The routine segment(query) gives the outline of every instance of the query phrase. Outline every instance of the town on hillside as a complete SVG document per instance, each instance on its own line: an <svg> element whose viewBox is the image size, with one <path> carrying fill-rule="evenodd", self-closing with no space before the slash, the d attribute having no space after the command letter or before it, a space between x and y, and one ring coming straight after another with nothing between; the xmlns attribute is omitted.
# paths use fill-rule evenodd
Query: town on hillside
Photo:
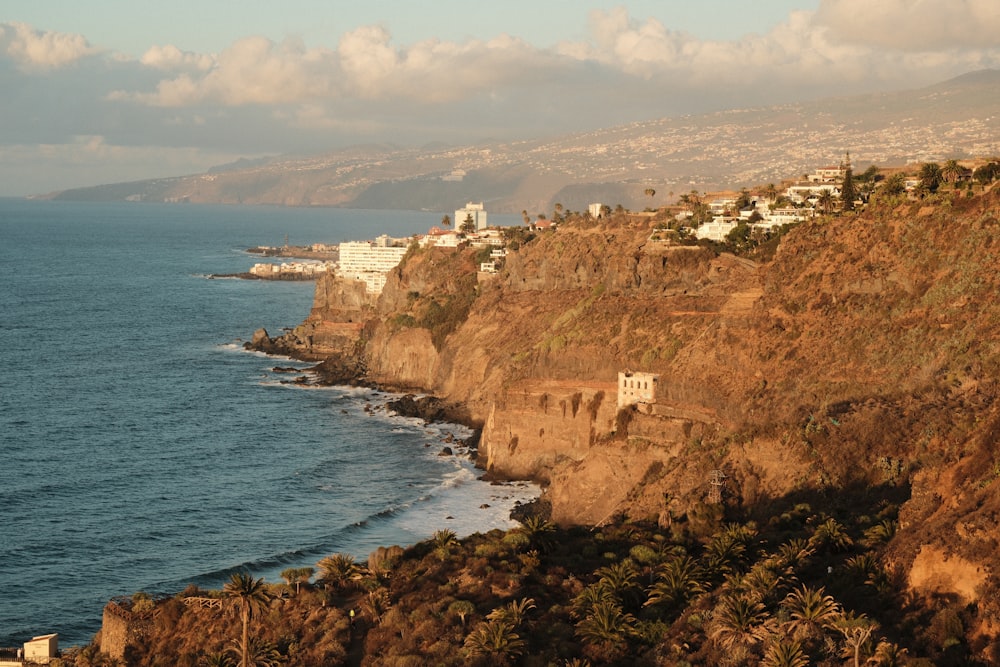
<svg viewBox="0 0 1000 667"><path fill-rule="evenodd" d="M905 197L918 199L946 188L964 197L1000 178L1000 163L995 160L961 161L949 160L943 164L925 163L916 168L880 169L873 165L855 175L848 153L840 164L819 167L800 178L750 189L710 193L691 192L680 195L673 205L631 214L649 217L656 222L650 241L665 243L716 243L737 252L777 237L793 225L823 215L833 215L863 209L873 197ZM493 249L479 267L481 281L501 270L512 229L490 226L484 202L470 202L424 234L408 238L393 238L383 235L373 240L343 242L336 246L317 243L303 248L251 249L258 254L300 258L295 262L254 264L249 273L252 277L267 279L313 279L330 272L344 279L364 282L368 293L380 295L388 272L397 266L413 242L422 247L456 248L466 245ZM577 215L596 220L626 210L598 202L589 204L586 210L576 214L557 203L551 215L539 212L534 219L523 210L524 231L531 233L553 232L569 217ZM655 195L655 190L648 188L647 195Z"/></svg>

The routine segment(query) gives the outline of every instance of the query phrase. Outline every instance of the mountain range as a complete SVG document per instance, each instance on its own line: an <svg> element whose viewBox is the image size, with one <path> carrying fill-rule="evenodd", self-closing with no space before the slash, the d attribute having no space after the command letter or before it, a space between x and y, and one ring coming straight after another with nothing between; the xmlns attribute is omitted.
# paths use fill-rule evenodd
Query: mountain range
<svg viewBox="0 0 1000 667"><path fill-rule="evenodd" d="M633 209L668 204L682 193L777 183L844 160L847 153L855 167L904 165L930 161L995 157L1000 151L1000 70L976 71L930 87L900 92L833 98L790 104L657 119L552 138L460 146L430 145L415 149L386 144L361 145L311 156L285 156L239 161L196 175L106 185L55 192L44 197L69 200L118 200L452 211L468 201L484 201L491 212L508 213L551 211L557 201L568 210L584 210L592 201ZM628 104L628 100L594 100L600 104Z"/></svg>

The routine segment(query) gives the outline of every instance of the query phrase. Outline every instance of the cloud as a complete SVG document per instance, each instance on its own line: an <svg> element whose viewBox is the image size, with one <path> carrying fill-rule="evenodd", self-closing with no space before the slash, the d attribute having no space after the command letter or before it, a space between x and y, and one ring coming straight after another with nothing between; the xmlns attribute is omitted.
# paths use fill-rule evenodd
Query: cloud
<svg viewBox="0 0 1000 667"><path fill-rule="evenodd" d="M183 51L172 45L156 45L147 50L140 59L141 64L155 69L169 71L184 71L188 70L199 71L207 71L215 64L212 56Z"/></svg>
<svg viewBox="0 0 1000 667"><path fill-rule="evenodd" d="M39 31L23 23L0 23L0 49L15 61L24 66L46 69L63 67L89 55L99 53L99 50L91 46L83 36L75 34Z"/></svg>
<svg viewBox="0 0 1000 667"><path fill-rule="evenodd" d="M995 0L881 0L874 2L867 0L822 0L815 17L815 24L827 28L833 38L846 43L852 43L880 49L891 49L906 52L921 52L955 50L964 51L983 48L993 50L997 49L1000 30L1000 4Z"/></svg>

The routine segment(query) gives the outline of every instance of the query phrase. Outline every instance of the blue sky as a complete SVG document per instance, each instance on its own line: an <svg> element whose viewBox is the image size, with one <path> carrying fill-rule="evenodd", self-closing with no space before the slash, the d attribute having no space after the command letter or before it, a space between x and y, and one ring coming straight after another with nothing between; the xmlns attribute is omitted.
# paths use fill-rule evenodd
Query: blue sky
<svg viewBox="0 0 1000 667"><path fill-rule="evenodd" d="M317 152L370 141L415 145L437 140L457 144L551 136L667 116L924 86L973 70L1000 67L1000 2L993 0L640 0L605 2L582 0L438 0L416 1L224 0L145 2L135 0L3 0L0 13L0 195L20 195L93 184L193 173L242 157Z"/></svg>

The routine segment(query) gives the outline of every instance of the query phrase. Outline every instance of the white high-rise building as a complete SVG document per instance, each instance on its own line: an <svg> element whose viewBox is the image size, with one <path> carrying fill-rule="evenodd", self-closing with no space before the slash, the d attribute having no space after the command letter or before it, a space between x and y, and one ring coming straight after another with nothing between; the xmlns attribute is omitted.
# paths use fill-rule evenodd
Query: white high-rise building
<svg viewBox="0 0 1000 667"><path fill-rule="evenodd" d="M367 291L376 294L380 294L385 284L387 273L398 265L409 246L409 239L394 239L384 235L372 241L361 241L343 242L339 244L339 260L338 275L343 278L365 282Z"/></svg>
<svg viewBox="0 0 1000 667"><path fill-rule="evenodd" d="M487 226L487 213L482 202L478 203L468 202L464 208L456 210L453 222L455 229L462 229L462 226L471 218L474 227L474 231L483 231Z"/></svg>

